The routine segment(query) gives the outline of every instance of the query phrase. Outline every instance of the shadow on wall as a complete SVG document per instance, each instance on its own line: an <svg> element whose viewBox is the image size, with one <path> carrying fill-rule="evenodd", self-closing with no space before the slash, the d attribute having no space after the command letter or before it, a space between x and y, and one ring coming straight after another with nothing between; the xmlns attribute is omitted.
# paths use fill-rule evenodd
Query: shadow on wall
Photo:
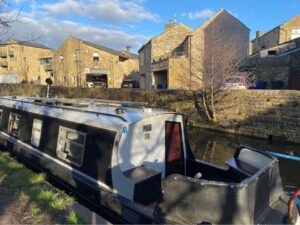
<svg viewBox="0 0 300 225"><path fill-rule="evenodd" d="M219 127L232 130L234 133L270 139L280 139L283 141L299 142L300 138L300 122L298 118L300 117L300 97L298 93L290 91L266 91L253 90L249 91L245 91L233 92L229 95L225 96L221 104L216 107L217 109L218 125Z"/></svg>

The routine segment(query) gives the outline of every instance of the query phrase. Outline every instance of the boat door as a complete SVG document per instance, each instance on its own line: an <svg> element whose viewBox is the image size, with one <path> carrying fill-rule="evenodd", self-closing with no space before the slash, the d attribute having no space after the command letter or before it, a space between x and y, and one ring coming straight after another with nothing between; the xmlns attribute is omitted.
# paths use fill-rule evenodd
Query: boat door
<svg viewBox="0 0 300 225"><path fill-rule="evenodd" d="M181 124L180 122L176 122L166 121L165 125L166 147L166 165L165 176L167 177L168 175L176 173L177 174L184 174L184 167L183 148L182 137Z"/></svg>

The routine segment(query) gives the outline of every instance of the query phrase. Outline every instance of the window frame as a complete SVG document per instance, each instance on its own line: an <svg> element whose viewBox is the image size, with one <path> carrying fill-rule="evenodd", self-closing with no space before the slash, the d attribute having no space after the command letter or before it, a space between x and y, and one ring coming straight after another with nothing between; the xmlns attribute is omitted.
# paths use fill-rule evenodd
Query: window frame
<svg viewBox="0 0 300 225"><path fill-rule="evenodd" d="M9 134L15 136L15 137L19 137L21 128L22 115L18 113L16 113L10 112L8 123L8 127L7 129ZM11 128L10 130L11 122L13 114L15 116L19 116L20 118L18 123L18 127L17 131L18 130L17 134L12 133L12 129ZM12 128L13 128L13 126L11 127Z"/></svg>
<svg viewBox="0 0 300 225"><path fill-rule="evenodd" d="M99 54L95 52L95 53L92 54L93 63L94 62L100 62L100 58Z"/></svg>
<svg viewBox="0 0 300 225"><path fill-rule="evenodd" d="M56 152L56 156L60 159L61 159L78 167L81 167L83 163L84 156L85 150L85 146L87 133L82 132L75 129L73 129L66 127L60 125L59 128L57 142ZM70 143L78 147L82 147L82 156L81 154L80 164L78 164L75 162L71 160L66 157L61 157L63 156L59 153L63 153L64 152L60 150L62 149L59 149L61 145L60 144L61 135L62 131L65 131L66 133L66 137L64 138L65 142L65 149L68 143L70 147ZM84 139L83 140L83 144L67 139L67 135L69 131L70 132L77 134L82 135Z"/></svg>
<svg viewBox="0 0 300 225"><path fill-rule="evenodd" d="M32 125L31 140L31 144L36 147L39 147L40 145L41 138L42 134L43 124L43 120L38 119L34 119ZM34 138L33 133L35 128L34 126L35 122L40 122L41 124L40 132L38 140L38 144L34 143L33 136Z"/></svg>

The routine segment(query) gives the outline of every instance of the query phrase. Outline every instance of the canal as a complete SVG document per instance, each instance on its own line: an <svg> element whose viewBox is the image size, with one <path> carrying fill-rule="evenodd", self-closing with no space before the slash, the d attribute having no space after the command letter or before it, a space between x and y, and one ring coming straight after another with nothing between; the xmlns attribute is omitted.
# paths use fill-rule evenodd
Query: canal
<svg viewBox="0 0 300 225"><path fill-rule="evenodd" d="M191 148L194 153L196 158L220 165L226 167L225 163L227 159L228 159L234 155L236 147L241 144L259 148L265 150L267 150L287 154L291 154L300 157L300 145L277 141L271 141L249 137L232 135L211 131L204 130L199 128L189 127L189 139ZM284 159L279 159L280 172L282 177L284 188L287 192L294 191L300 188L300 162Z"/></svg>

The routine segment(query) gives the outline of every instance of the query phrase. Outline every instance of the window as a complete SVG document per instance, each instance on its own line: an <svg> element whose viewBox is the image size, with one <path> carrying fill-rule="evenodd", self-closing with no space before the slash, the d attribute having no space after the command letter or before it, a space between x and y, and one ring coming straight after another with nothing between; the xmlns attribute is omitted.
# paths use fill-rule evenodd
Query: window
<svg viewBox="0 0 300 225"><path fill-rule="evenodd" d="M62 63L64 62L64 58L61 54L59 57L59 62Z"/></svg>
<svg viewBox="0 0 300 225"><path fill-rule="evenodd" d="M21 115L19 114L14 113L10 113L8 127L8 133L9 133L17 137L19 136L21 123Z"/></svg>
<svg viewBox="0 0 300 225"><path fill-rule="evenodd" d="M80 53L77 52L73 53L73 62L79 62L79 54Z"/></svg>
<svg viewBox="0 0 300 225"><path fill-rule="evenodd" d="M3 112L4 111L0 109L0 127L1 125L2 118Z"/></svg>
<svg viewBox="0 0 300 225"><path fill-rule="evenodd" d="M277 51L275 50L269 50L268 53L269 57L271 55L276 55Z"/></svg>
<svg viewBox="0 0 300 225"><path fill-rule="evenodd" d="M100 58L99 59L99 54L98 53L94 53L93 56L93 62L99 62Z"/></svg>
<svg viewBox="0 0 300 225"><path fill-rule="evenodd" d="M33 121L32 133L31 140L31 144L34 146L38 147L40 144L41 134L42 130L42 126L43 122L41 120L35 119Z"/></svg>
<svg viewBox="0 0 300 225"><path fill-rule="evenodd" d="M292 29L292 32L291 39L299 38L300 36L300 29Z"/></svg>
<svg viewBox="0 0 300 225"><path fill-rule="evenodd" d="M66 76L61 76L61 83L64 84L66 83Z"/></svg>
<svg viewBox="0 0 300 225"><path fill-rule="evenodd" d="M82 132L64 127L60 126L57 147L57 156L60 158L77 166L81 166L82 164L83 159L86 134Z"/></svg>

